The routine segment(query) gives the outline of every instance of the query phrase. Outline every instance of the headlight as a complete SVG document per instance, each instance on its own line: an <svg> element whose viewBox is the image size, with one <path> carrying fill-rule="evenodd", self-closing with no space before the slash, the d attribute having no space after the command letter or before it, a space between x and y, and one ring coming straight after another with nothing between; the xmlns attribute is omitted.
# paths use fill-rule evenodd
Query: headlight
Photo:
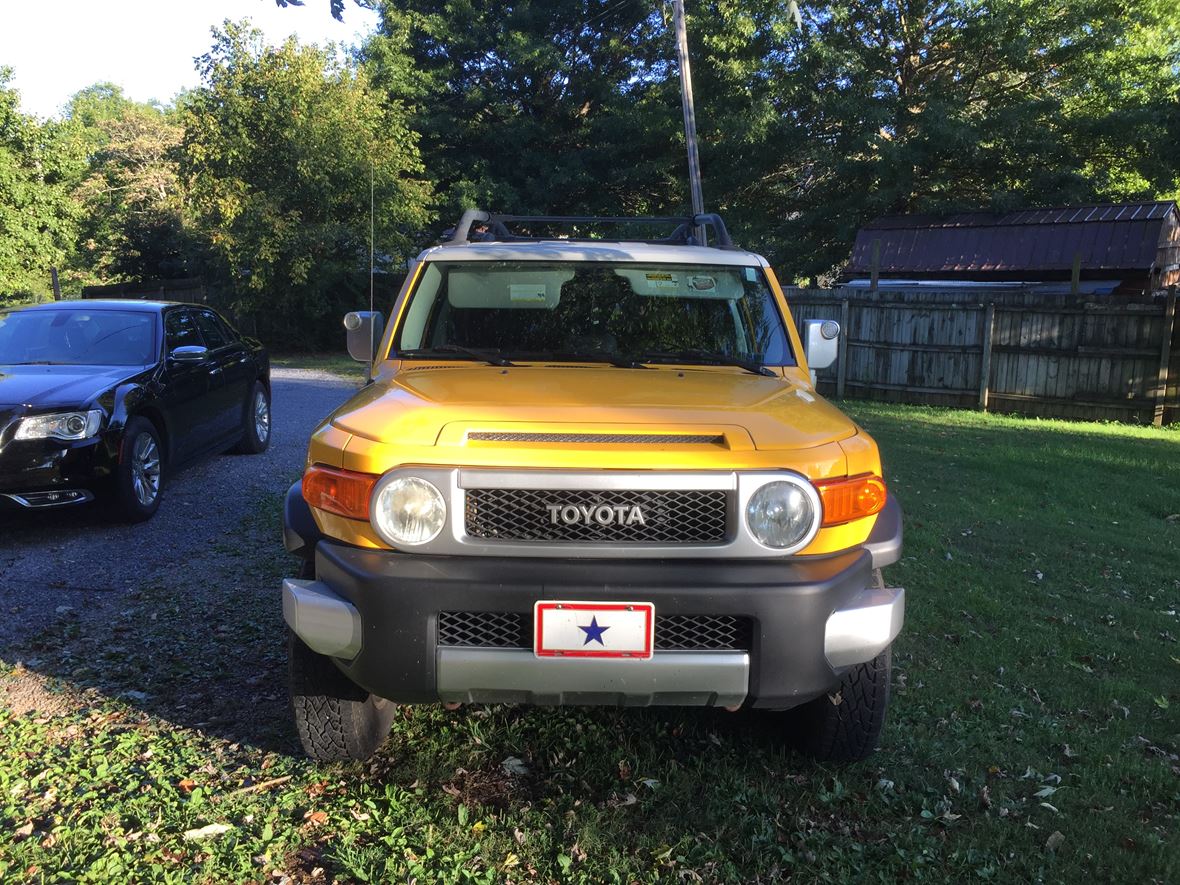
<svg viewBox="0 0 1180 885"><path fill-rule="evenodd" d="M374 526L384 539L394 546L424 544L436 538L444 526L446 515L446 505L442 493L431 483L418 477L401 476L379 485L372 506L372 518Z"/></svg>
<svg viewBox="0 0 1180 885"><path fill-rule="evenodd" d="M782 550L801 547L813 537L818 528L819 509L817 492L798 483L785 481L773 481L758 488L751 497L746 508L747 523L752 534L764 546Z"/></svg>
<svg viewBox="0 0 1180 885"><path fill-rule="evenodd" d="M96 435L101 425L104 412L98 409L86 411L53 413L22 418L14 436L14 440L28 440L52 438L70 441L87 439Z"/></svg>

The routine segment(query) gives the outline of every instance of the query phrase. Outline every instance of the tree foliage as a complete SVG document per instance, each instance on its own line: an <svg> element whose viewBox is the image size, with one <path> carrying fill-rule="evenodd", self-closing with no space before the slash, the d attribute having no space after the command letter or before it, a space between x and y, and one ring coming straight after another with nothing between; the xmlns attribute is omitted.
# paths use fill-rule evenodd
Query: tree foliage
<svg viewBox="0 0 1180 885"><path fill-rule="evenodd" d="M408 246L410 233L423 227L430 190L418 177L421 170L415 135L407 126L400 105L373 92L366 73L315 48L289 41L277 48L263 45L260 34L244 25L227 23L216 35L212 51L198 61L205 84L187 98L181 167L189 187L195 226L209 245L216 268L232 286L234 310L254 316L277 337L305 334L309 318L320 319L327 305L337 304L349 277L369 267L370 193L376 206L375 237L384 256L399 257Z"/></svg>
<svg viewBox="0 0 1180 885"><path fill-rule="evenodd" d="M8 87L12 70L0 67L0 301L46 294L50 289L50 267L61 267L73 248L79 215L79 208L71 193L84 168L84 147L75 127L58 121L41 122L19 111L19 93Z"/></svg>

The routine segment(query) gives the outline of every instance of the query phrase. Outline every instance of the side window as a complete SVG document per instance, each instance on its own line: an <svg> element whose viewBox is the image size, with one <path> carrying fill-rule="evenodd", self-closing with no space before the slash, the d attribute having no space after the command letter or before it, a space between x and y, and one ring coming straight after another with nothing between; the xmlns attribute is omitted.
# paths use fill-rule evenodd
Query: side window
<svg viewBox="0 0 1180 885"><path fill-rule="evenodd" d="M230 341L216 317L212 312L203 310L196 313L197 324L209 350L214 350L226 346Z"/></svg>
<svg viewBox="0 0 1180 885"><path fill-rule="evenodd" d="M186 310L173 310L166 314L165 324L166 338L166 350L170 353L177 348L184 346L204 346L192 313Z"/></svg>

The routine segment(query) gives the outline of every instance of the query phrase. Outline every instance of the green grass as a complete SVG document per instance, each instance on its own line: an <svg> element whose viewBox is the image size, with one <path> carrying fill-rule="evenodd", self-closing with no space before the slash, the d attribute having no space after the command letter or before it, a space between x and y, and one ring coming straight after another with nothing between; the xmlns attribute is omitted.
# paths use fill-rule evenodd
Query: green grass
<svg viewBox="0 0 1180 885"><path fill-rule="evenodd" d="M296 753L284 707L276 579L289 566L270 534L278 498L262 502L225 574L207 576L208 598L196 601L163 588L144 588L131 613L91 634L74 625L46 636L34 652L53 686L85 690L77 711L58 718L0 712L0 881L266 881L276 869L300 881L679 881L926 881L1175 882L1180 874L1180 517L1180 456L1180 431L1013 419L914 407L850 403L847 408L882 444L889 483L907 511L905 556L886 576L908 590L907 626L895 647L894 701L877 756L849 767L817 766L783 748L773 726L738 715L681 710L477 708L450 714L434 708L406 709L378 758L365 765L315 767ZM215 823L232 827L216 839L185 841L184 831ZM233 791L285 776L291 778L259 792Z"/></svg>
<svg viewBox="0 0 1180 885"><path fill-rule="evenodd" d="M354 360L346 353L331 353L327 354L294 354L272 355L271 362L274 367L312 369L338 374L351 379L363 379L365 372L365 365Z"/></svg>

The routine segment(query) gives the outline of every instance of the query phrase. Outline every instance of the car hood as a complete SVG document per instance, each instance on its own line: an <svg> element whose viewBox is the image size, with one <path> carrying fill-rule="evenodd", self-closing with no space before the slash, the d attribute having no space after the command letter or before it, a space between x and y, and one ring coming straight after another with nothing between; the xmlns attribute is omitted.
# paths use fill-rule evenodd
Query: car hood
<svg viewBox="0 0 1180 885"><path fill-rule="evenodd" d="M524 366L508 368L462 365L417 368L410 366L368 387L334 413L331 425L352 435L388 444L422 446L459 443L468 432L568 431L575 426L582 432L609 431L707 433L725 437L728 449L792 450L816 447L855 436L858 428L845 416L809 389L786 378L759 376L728 368L678 368L629 369L595 366Z"/></svg>
<svg viewBox="0 0 1180 885"><path fill-rule="evenodd" d="M143 367L119 367L63 365L0 365L0 407L41 409L58 407L69 408L80 408L89 406L105 392L144 371Z"/></svg>

